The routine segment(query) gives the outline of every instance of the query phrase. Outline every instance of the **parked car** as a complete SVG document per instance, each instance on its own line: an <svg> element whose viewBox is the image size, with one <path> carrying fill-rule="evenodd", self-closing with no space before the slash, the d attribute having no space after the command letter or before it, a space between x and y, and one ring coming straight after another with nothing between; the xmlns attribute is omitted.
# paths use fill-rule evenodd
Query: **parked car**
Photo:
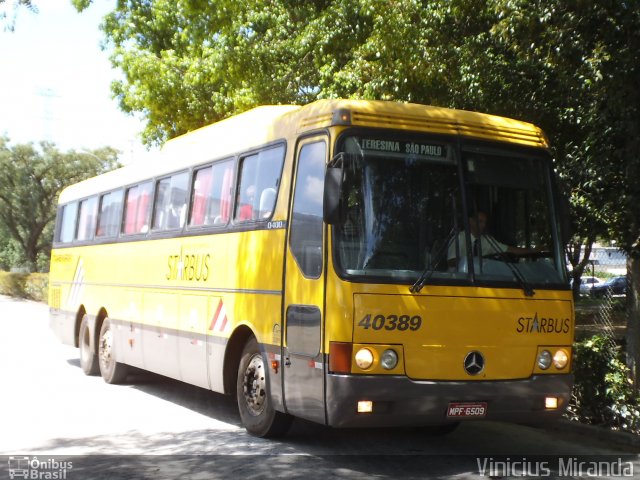
<svg viewBox="0 0 640 480"><path fill-rule="evenodd" d="M592 276L581 276L581 282L579 292L580 290L580 295L586 295L590 294L593 287L601 284L604 282L600 278ZM572 286L573 281L572 279L571 284Z"/></svg>
<svg viewBox="0 0 640 480"><path fill-rule="evenodd" d="M604 296L609 292L613 295L626 295L628 288L628 284L626 276L616 276L600 284L592 286L591 293L594 296Z"/></svg>

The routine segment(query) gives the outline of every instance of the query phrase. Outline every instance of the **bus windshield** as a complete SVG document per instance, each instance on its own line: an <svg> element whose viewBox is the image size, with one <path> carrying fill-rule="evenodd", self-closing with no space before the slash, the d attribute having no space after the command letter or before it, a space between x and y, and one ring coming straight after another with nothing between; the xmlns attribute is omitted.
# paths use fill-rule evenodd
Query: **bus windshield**
<svg viewBox="0 0 640 480"><path fill-rule="evenodd" d="M343 143L345 176L343 187L343 221L336 229L336 248L338 264L345 275L376 277L404 282L415 281L415 277L428 266L433 268L435 277L455 277L466 278L466 273L447 269L446 253L448 245L461 227L461 195L458 168L451 146L441 142L422 141L418 139L386 140L350 135Z"/></svg>
<svg viewBox="0 0 640 480"><path fill-rule="evenodd" d="M473 151L463 151L462 156L465 168L469 218L470 242L475 275L478 280L497 281L508 280L519 277L526 282L540 285L565 283L564 269L555 218L552 208L552 191L550 187L550 172L549 163L544 157L519 155L511 152L477 150ZM458 256L458 267L469 259Z"/></svg>
<svg viewBox="0 0 640 480"><path fill-rule="evenodd" d="M434 281L470 280L472 272L478 282L549 284L557 285L565 281L552 209L548 163L541 158L463 152L461 169L452 143L419 137L381 137L364 134L347 136L340 144L345 172L342 193L343 222L335 226L334 246L337 268L344 277L361 277L365 281L412 283L426 270ZM473 229L479 217L483 220L482 232ZM465 188L466 208L462 205L462 188ZM482 243L481 253L475 246Z"/></svg>

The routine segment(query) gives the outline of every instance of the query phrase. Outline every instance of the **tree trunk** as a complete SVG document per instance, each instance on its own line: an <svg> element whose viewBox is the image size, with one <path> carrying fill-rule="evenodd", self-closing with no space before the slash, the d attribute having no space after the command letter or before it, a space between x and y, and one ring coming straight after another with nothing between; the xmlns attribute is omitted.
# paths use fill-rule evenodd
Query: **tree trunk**
<svg viewBox="0 0 640 480"><path fill-rule="evenodd" d="M25 259L26 263L25 267L29 270L29 273L36 272L37 270L37 262L38 250L34 247L26 249L24 253L25 255Z"/></svg>
<svg viewBox="0 0 640 480"><path fill-rule="evenodd" d="M574 300L578 301L580 293L580 281L585 269L588 264L590 257L594 241L591 237L584 239L578 239L571 242L568 246L567 256L572 267L572 271L570 273L570 277L573 279L572 288ZM584 244L584 255L581 259L580 257L581 252Z"/></svg>
<svg viewBox="0 0 640 480"><path fill-rule="evenodd" d="M626 343L627 363L631 370L632 379L636 390L640 389L640 256L637 252L633 252L628 256L627 267L627 271L629 286L627 294L627 322Z"/></svg>

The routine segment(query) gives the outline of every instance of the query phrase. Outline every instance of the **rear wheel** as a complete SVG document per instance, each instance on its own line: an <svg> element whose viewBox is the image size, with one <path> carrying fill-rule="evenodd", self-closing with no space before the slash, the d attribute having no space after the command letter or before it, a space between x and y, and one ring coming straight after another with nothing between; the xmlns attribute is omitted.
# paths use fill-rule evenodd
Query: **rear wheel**
<svg viewBox="0 0 640 480"><path fill-rule="evenodd" d="M83 371L86 375L95 375L99 373L98 357L94 352L91 345L91 334L88 316L85 314L82 319L79 331L79 336L78 341L80 356L80 364Z"/></svg>
<svg viewBox="0 0 640 480"><path fill-rule="evenodd" d="M292 416L276 411L273 407L267 387L266 378L267 373L264 361L258 347L257 340L253 337L246 342L239 364L236 391L239 411L242 422L248 432L259 437L275 437L283 435L288 431L292 421Z"/></svg>
<svg viewBox="0 0 640 480"><path fill-rule="evenodd" d="M100 371L101 375L105 381L110 384L118 384L125 380L128 373L128 369L127 365L120 363L115 360L115 343L111 323L109 318L105 318L100 331L99 346L99 350L98 354Z"/></svg>

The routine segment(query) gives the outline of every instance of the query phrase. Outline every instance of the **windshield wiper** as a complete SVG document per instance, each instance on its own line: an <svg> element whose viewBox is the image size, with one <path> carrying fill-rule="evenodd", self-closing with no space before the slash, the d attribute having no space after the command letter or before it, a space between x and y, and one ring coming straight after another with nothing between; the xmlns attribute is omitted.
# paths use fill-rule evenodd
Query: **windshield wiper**
<svg viewBox="0 0 640 480"><path fill-rule="evenodd" d="M491 236L487 235L483 236L494 249L497 256L499 256L511 271L526 295L527 296L531 297L535 295L535 290L531 287L515 264L510 262L508 257L505 252L501 251L495 240Z"/></svg>
<svg viewBox="0 0 640 480"><path fill-rule="evenodd" d="M442 255L446 252L451 241L454 238L456 231L455 225L451 230L446 240L442 245L436 254L430 261L414 284L408 289L412 293L419 293L426 283L432 276L435 271L433 265L441 261Z"/></svg>

